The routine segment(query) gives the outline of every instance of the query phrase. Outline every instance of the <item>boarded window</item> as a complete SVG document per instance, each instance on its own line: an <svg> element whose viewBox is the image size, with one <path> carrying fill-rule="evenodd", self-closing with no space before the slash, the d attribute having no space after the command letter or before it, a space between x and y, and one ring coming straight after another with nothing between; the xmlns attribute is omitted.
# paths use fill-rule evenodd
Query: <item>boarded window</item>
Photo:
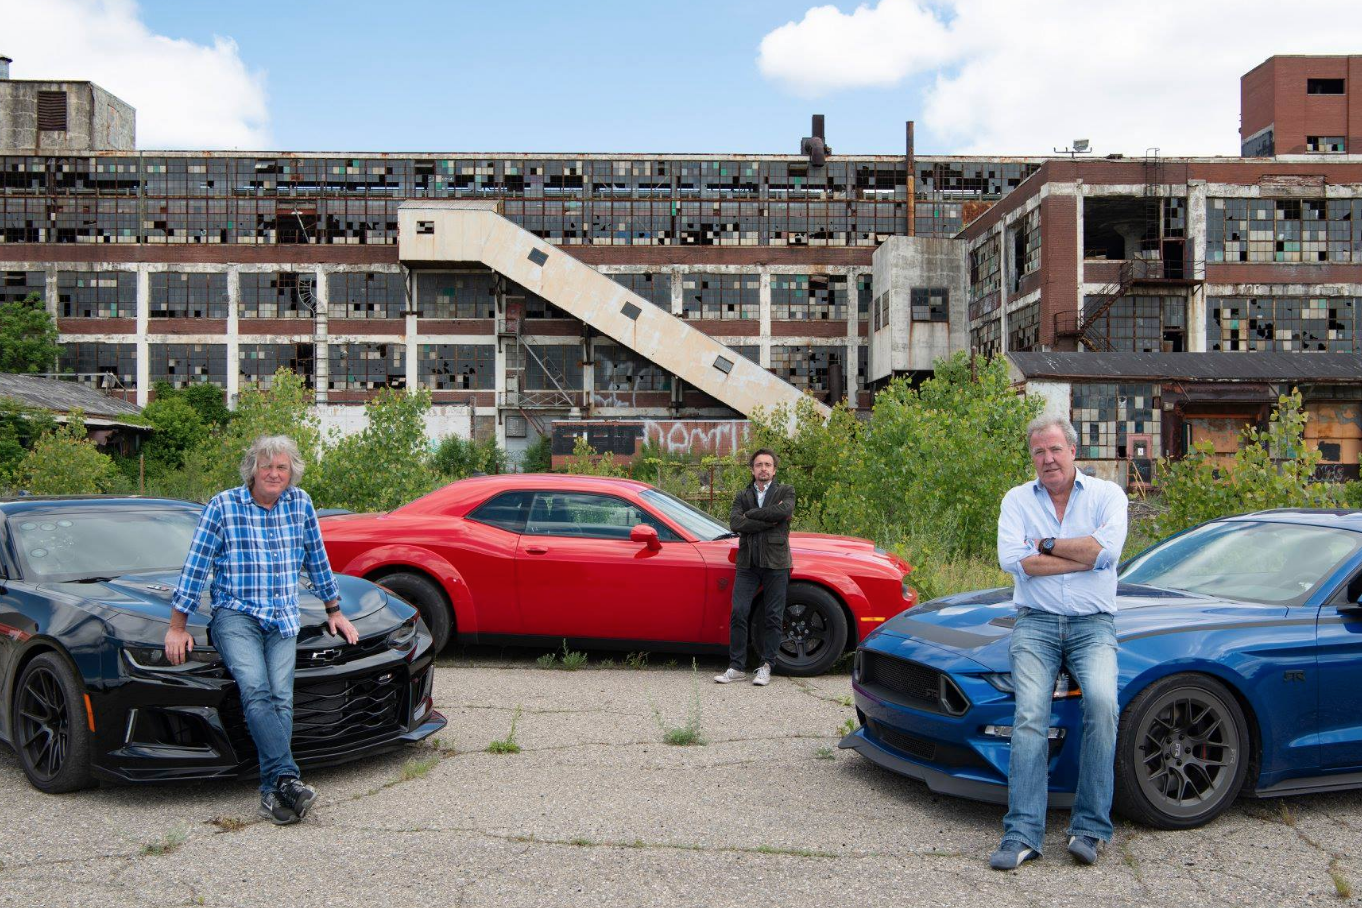
<svg viewBox="0 0 1362 908"><path fill-rule="evenodd" d="M39 131L67 131L67 94L63 91L39 91L37 101L37 115Z"/></svg>

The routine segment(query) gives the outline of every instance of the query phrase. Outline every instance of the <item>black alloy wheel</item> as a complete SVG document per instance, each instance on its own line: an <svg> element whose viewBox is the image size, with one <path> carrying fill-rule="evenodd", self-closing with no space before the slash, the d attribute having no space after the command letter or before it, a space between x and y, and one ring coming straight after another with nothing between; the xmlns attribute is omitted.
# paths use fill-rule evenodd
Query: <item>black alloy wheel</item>
<svg viewBox="0 0 1362 908"><path fill-rule="evenodd" d="M1164 678L1144 690L1130 704L1121 717L1117 741L1115 803L1118 810L1131 819L1156 828L1185 829L1207 824L1230 806L1243 786L1251 755L1246 718L1234 695L1218 680L1199 674L1181 674Z"/></svg>
<svg viewBox="0 0 1362 908"><path fill-rule="evenodd" d="M415 607L433 638L432 653L439 654L449 642L453 631L453 612L450 604L439 584L423 574L407 571L399 571L371 579Z"/></svg>
<svg viewBox="0 0 1362 908"><path fill-rule="evenodd" d="M822 588L804 583L791 583L787 592L781 643L772 669L790 676L803 677L819 675L827 671L844 650L848 631L845 614L836 598Z"/></svg>
<svg viewBox="0 0 1362 908"><path fill-rule="evenodd" d="M68 664L56 653L44 653L35 658L24 670L16 687L14 720L15 748L25 773L34 787L49 793L63 793L88 787L92 780L90 764L91 736L88 726L82 690Z"/></svg>

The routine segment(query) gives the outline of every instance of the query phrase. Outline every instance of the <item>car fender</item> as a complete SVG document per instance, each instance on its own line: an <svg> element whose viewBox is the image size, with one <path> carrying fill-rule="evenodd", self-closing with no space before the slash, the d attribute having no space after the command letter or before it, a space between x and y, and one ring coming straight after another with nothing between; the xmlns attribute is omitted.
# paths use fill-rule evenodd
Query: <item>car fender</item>
<svg viewBox="0 0 1362 908"><path fill-rule="evenodd" d="M372 548L360 553L338 570L342 573L365 578L377 571L389 568L406 567L418 569L436 579L449 598L454 611L455 626L460 635L478 633L477 615L468 587L459 571L445 559L427 549L417 546L394 544Z"/></svg>
<svg viewBox="0 0 1362 908"><path fill-rule="evenodd" d="M834 593L850 611L851 619L848 634L849 643L857 643L872 627L862 627L861 618L866 616L869 609L869 602L862 590L849 576L842 572L828 569L826 565L820 565L818 571L802 570L797 565L791 573L790 583L801 582L823 587Z"/></svg>

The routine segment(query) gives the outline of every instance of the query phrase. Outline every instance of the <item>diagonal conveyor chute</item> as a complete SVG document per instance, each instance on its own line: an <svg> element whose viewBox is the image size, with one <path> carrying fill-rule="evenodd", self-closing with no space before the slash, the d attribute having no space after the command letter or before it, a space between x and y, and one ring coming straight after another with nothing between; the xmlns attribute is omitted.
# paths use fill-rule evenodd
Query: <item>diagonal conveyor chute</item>
<svg viewBox="0 0 1362 908"><path fill-rule="evenodd" d="M803 392L604 275L501 216L496 202L452 201L402 202L399 211L399 255L404 266L417 267L451 263L480 263L527 288L587 324L746 416L759 407L769 411L784 404L791 415Z"/></svg>

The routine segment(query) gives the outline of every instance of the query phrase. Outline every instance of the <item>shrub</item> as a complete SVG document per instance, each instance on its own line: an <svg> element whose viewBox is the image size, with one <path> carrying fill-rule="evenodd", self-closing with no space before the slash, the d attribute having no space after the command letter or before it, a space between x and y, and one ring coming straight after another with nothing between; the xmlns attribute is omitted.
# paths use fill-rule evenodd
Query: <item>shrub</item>
<svg viewBox="0 0 1362 908"><path fill-rule="evenodd" d="M548 472L552 471L551 438L546 435L539 438L525 449L521 456L519 465L521 472L531 473L540 472Z"/></svg>
<svg viewBox="0 0 1362 908"><path fill-rule="evenodd" d="M198 412L183 398L177 395L159 396L145 407L142 412L153 430L151 436L143 446L143 452L147 459L178 468L182 465L188 452L202 445L208 437L209 429Z"/></svg>
<svg viewBox="0 0 1362 908"><path fill-rule="evenodd" d="M507 453L491 438L481 442L450 435L441 440L431 460L432 468L447 480L461 479L478 472L489 474L499 474L507 472L509 464Z"/></svg>
<svg viewBox="0 0 1362 908"><path fill-rule="evenodd" d="M313 475L305 476L308 488L319 506L347 508L356 511L389 511L430 492L439 484L440 478L430 466L423 415L430 409L430 393L425 390L412 391L384 389L365 406L369 424L361 432L337 440L324 454Z"/></svg>
<svg viewBox="0 0 1362 908"><path fill-rule="evenodd" d="M624 465L615 463L614 453L598 454L585 437L578 436L574 445L573 453L567 462L567 472L573 474L612 477L626 477L630 474Z"/></svg>
<svg viewBox="0 0 1362 908"><path fill-rule="evenodd" d="M121 475L111 459L98 451L94 443L87 439L82 416L79 410L73 410L69 415L67 424L37 438L23 459L17 465L14 472L14 485L34 495L71 495L113 492L121 487Z"/></svg>

